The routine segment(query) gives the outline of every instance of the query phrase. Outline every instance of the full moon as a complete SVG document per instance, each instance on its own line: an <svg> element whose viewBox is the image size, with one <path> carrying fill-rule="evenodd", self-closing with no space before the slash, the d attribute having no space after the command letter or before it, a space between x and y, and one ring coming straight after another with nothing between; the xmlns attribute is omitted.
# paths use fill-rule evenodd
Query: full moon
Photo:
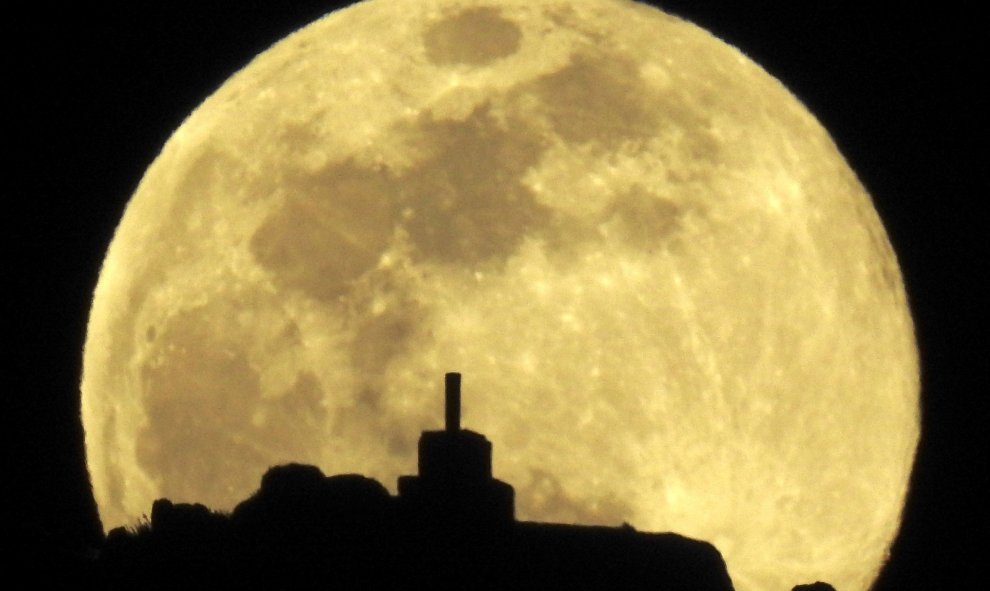
<svg viewBox="0 0 990 591"><path fill-rule="evenodd" d="M709 540L722 552L737 590L790 589L794 584L822 579L845 591L866 589L875 578L897 529L919 433L919 372L913 328L897 261L869 196L820 124L791 93L743 54L694 25L643 4L617 0L369 0L332 13L262 52L200 105L165 144L127 206L103 265L89 318L81 389L89 468L104 527L135 524L159 496L228 510L255 490L267 467L292 461L316 464L327 473L365 473L394 490L397 475L415 473L418 433L441 425L443 372L465 373L464 425L494 441L496 476L515 486L519 519L632 526Z"/></svg>

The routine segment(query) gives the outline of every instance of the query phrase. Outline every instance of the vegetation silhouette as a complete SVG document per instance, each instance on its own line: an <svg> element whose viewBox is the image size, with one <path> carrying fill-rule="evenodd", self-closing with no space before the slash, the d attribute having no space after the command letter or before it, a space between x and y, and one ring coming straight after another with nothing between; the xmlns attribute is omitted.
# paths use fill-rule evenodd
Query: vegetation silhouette
<svg viewBox="0 0 990 591"><path fill-rule="evenodd" d="M183 585L191 587L309 589L457 586L475 589L525 588L650 589L673 591L731 591L733 587L722 556L713 545L672 533L642 533L627 525L616 527L572 525L516 521L513 487L492 477L492 445L483 435L460 428L460 374L446 374L446 429L423 432L419 442L418 475L400 477L395 497L378 481L356 474L326 476L318 467L291 463L268 469L257 492L226 515L199 504L183 504L160 499L153 504L150 521L132 529L118 528L110 531L92 569L98 583L105 587L179 588ZM823 591L832 587L820 583L795 587L795 591Z"/></svg>

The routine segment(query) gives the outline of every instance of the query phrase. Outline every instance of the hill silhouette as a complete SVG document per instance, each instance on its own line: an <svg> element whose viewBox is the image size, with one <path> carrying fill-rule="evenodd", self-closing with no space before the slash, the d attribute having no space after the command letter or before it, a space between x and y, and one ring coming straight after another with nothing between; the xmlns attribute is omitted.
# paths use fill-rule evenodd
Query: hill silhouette
<svg viewBox="0 0 990 591"><path fill-rule="evenodd" d="M630 526L604 527L517 521L514 516L514 492L511 486L491 477L491 444L483 435L459 428L460 375L451 373L446 376L447 417L445 430L424 432L419 441L419 475L399 477L397 497L374 479L355 474L327 476L316 466L293 464L271 467L263 477L258 491L228 514L216 512L200 504L183 504L159 498L153 505L149 521L134 529L112 529L89 572L103 588L131 587L171 589L186 587L309 589L368 589L401 587L462 587L476 589L538 588L619 589L659 589L671 591L731 591L733 587L722 556L712 544L671 533L643 533ZM824 591L832 588L822 583L795 587L795 591Z"/></svg>

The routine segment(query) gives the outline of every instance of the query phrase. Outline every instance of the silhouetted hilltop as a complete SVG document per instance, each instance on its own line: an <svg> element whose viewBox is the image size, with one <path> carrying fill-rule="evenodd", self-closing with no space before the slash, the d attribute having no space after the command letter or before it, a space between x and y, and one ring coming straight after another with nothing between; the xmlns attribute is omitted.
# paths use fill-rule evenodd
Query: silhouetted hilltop
<svg viewBox="0 0 990 591"><path fill-rule="evenodd" d="M643 533L629 526L609 527L520 522L514 518L514 492L511 486L492 477L491 444L483 435L459 428L460 374L447 374L447 418L445 430L424 432L419 442L418 475L400 477L395 498L377 481L356 474L326 476L315 466L294 464L273 467L263 476L259 490L228 514L214 512L200 504L179 504L163 499L154 502L150 522L130 531L122 528L111 531L95 565L97 581L108 587L133 586L175 589L179 586L313 589L459 586L474 589L538 588L659 589L670 591L732 591L732 584L720 553L713 545L671 533ZM830 587L802 586L797 591L821 591Z"/></svg>
<svg viewBox="0 0 990 591"><path fill-rule="evenodd" d="M391 517L393 502L386 488L375 480L358 475L340 475L327 477L315 466L292 464L273 468L264 475L259 492L236 507L231 516L233 530L237 537L257 544L296 543L328 544L380 536Z"/></svg>
<svg viewBox="0 0 990 591"><path fill-rule="evenodd" d="M461 585L473 588L512 588L533 585L548 588L656 589L713 591L733 589L721 557L712 545L673 534L640 533L628 526L617 528L509 521L467 525L442 519L432 523L426 519L442 502L424 509L390 494L379 482L358 475L324 476L317 467L295 464L271 468L263 477L260 489L228 515L210 511L202 505L155 501L149 523L134 530L112 530L97 562L99 580L112 587L138 584L143 587L174 588L179 585L268 586L279 588L379 588L394 586Z"/></svg>

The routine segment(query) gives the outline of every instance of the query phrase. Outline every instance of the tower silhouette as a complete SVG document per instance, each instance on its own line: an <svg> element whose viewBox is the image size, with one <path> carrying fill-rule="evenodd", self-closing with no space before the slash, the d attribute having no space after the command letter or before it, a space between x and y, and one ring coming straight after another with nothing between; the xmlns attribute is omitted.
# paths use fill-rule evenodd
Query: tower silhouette
<svg viewBox="0 0 990 591"><path fill-rule="evenodd" d="M423 431L418 446L418 476L400 476L398 480L398 501L401 514L406 515L412 525L435 527L458 530L488 530L507 527L514 522L514 489L506 483L492 477L492 446L489 440L480 433L460 428L461 374L453 372L445 374L445 429L438 431Z"/></svg>

